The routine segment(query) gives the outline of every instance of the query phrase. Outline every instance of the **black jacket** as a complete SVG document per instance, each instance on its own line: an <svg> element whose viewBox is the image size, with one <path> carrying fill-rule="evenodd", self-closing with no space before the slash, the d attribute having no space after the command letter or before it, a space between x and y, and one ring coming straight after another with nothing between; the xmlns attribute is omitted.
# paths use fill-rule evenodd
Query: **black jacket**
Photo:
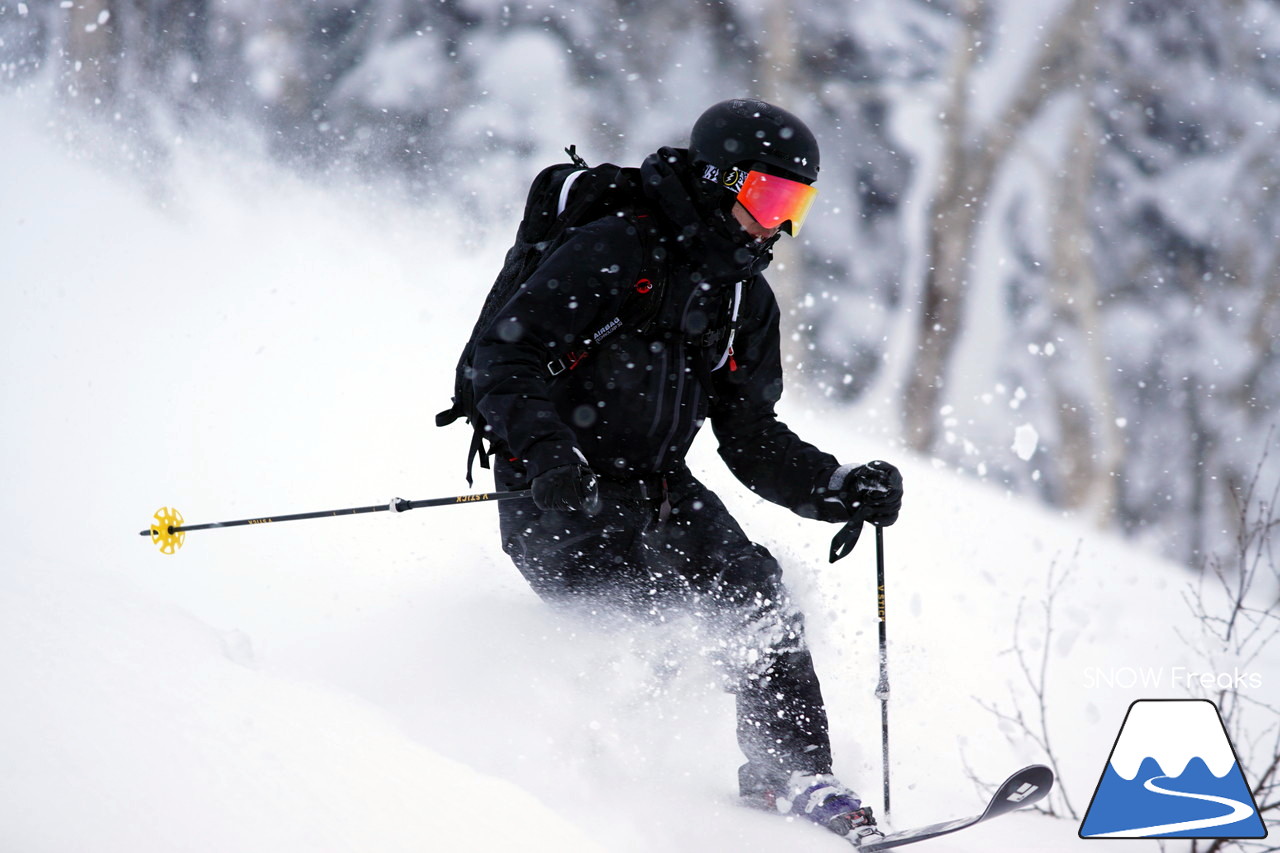
<svg viewBox="0 0 1280 853"><path fill-rule="evenodd" d="M524 465L530 478L555 466L579 461L578 451L601 476L624 479L679 470L697 431L709 416L722 457L737 477L759 495L809 516L816 514L814 489L825 485L838 464L835 458L802 441L775 417L774 405L782 393L778 304L760 271L769 261L744 249L743 234L731 238L705 224L713 200L703 196L682 149L661 149L640 167L649 216L640 218L607 217L575 230L535 272L477 341L474 365L476 402L502 452ZM657 298L656 315L644 328L610 328L627 299ZM647 243L657 244L664 271L662 286L644 294L644 274L654 266L643 257ZM574 363L582 342L608 330L600 344ZM658 240L642 240L638 227L655 228Z"/></svg>

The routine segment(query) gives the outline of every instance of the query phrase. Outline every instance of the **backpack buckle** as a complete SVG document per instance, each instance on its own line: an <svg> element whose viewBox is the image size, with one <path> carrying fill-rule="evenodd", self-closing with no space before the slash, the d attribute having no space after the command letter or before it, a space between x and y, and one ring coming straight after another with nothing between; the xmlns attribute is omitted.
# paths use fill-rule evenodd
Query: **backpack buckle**
<svg viewBox="0 0 1280 853"><path fill-rule="evenodd" d="M574 352L569 352L564 356L556 359L547 363L547 369L551 377L555 377L567 370L574 370L588 355L591 350L585 349Z"/></svg>

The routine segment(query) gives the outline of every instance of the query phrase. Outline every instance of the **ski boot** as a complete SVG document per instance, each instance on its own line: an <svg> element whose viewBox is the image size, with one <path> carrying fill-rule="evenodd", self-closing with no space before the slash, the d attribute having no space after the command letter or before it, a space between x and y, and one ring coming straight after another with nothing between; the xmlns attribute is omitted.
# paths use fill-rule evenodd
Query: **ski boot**
<svg viewBox="0 0 1280 853"><path fill-rule="evenodd" d="M805 774L797 772L791 775L789 782L784 785L743 793L743 798L753 806L781 814L803 818L844 837L856 847L881 839L885 835L877 828L871 807L863 806L857 794L842 784L832 774Z"/></svg>

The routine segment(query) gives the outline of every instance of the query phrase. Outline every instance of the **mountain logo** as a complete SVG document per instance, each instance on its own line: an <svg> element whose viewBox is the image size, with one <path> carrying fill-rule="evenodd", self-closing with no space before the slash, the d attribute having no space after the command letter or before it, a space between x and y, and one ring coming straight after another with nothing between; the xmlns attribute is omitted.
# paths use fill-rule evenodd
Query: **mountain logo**
<svg viewBox="0 0 1280 853"><path fill-rule="evenodd" d="M1252 839L1265 838L1267 833L1216 705L1208 700L1138 700L1131 704L1079 831L1080 838L1197 838Z"/></svg>

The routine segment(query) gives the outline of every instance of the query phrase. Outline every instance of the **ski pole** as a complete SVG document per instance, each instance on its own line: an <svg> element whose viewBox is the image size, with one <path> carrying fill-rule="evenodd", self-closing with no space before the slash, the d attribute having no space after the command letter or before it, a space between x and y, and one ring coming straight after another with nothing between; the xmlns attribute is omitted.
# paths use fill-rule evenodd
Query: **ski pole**
<svg viewBox="0 0 1280 853"><path fill-rule="evenodd" d="M879 679L876 689L876 695L881 704L883 782L884 813L887 819L890 811L890 779L889 756L888 701L890 692L887 659L887 639L883 529L879 524L873 524L876 530L877 581L877 599L879 642ZM851 553L858 541L864 524L863 510L860 508L832 539L828 560L833 563Z"/></svg>
<svg viewBox="0 0 1280 853"><path fill-rule="evenodd" d="M233 527L387 511L398 513L413 509L439 506L496 501L526 497L531 493L528 489L510 491L469 494L413 501L395 498L386 504L236 520L185 526L183 516L175 508L161 507L154 515L154 522L148 529L140 531L140 535L150 537L163 553L172 554L185 543L185 533L200 530Z"/></svg>
<svg viewBox="0 0 1280 853"><path fill-rule="evenodd" d="M883 786L883 801L886 820L890 812L890 780L888 702L890 691L888 674L885 575L883 527L876 525L876 542L879 636L879 680L875 693L881 704Z"/></svg>

